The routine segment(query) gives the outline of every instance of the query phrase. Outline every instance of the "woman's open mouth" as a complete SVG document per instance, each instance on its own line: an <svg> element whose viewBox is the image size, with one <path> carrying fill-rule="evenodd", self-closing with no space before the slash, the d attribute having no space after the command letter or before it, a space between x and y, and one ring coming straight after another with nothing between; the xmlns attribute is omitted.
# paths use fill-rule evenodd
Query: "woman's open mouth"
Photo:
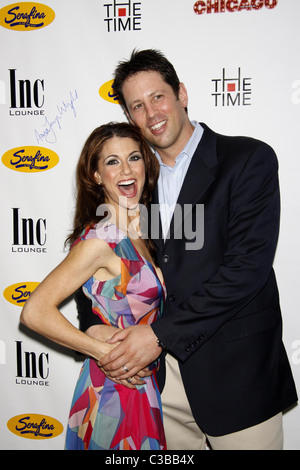
<svg viewBox="0 0 300 470"><path fill-rule="evenodd" d="M138 187L137 182L135 179L130 179L128 180L123 180L118 183L118 187L122 195L127 197L132 198L136 196Z"/></svg>

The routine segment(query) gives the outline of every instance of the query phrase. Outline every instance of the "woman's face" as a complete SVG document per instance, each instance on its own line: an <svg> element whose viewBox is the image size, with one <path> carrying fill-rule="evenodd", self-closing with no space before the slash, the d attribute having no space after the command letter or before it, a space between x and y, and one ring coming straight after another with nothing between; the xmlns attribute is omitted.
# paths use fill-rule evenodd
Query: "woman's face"
<svg viewBox="0 0 300 470"><path fill-rule="evenodd" d="M102 149L98 163L98 169L95 173L96 182L102 184L105 191L107 204L111 204L116 207L135 208L138 204L140 200L145 182L145 166L143 156L141 152L139 143L132 138L122 137L114 137L106 141Z"/></svg>

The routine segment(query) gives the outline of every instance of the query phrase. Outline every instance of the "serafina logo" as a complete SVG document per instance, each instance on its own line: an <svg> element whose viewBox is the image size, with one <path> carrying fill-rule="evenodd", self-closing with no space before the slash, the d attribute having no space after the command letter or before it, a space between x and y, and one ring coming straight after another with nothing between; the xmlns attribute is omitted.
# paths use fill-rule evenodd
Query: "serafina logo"
<svg viewBox="0 0 300 470"><path fill-rule="evenodd" d="M9 30L24 31L28 31L37 30L45 27L52 23L55 17L54 11L49 7L41 3L27 2L18 2L1 8L0 13L0 25Z"/></svg>
<svg viewBox="0 0 300 470"><path fill-rule="evenodd" d="M31 294L39 284L38 282L20 282L9 286L4 290L3 295L6 300L14 305L18 306L23 307L26 301L30 296Z"/></svg>
<svg viewBox="0 0 300 470"><path fill-rule="evenodd" d="M12 418L8 421L7 426L10 431L17 436L29 439L34 439L36 440L53 438L59 436L63 431L63 427L61 423L57 420L51 417L45 415L28 413L28 414L19 415Z"/></svg>
<svg viewBox="0 0 300 470"><path fill-rule="evenodd" d="M120 104L118 97L113 88L113 81L115 80L109 80L100 87L99 92L100 96L105 100L112 103L119 104Z"/></svg>
<svg viewBox="0 0 300 470"><path fill-rule="evenodd" d="M58 164L59 158L57 154L53 151L49 149L41 147L35 146L25 146L12 149L5 152L2 158L2 163L8 168L16 171L28 173L40 172L48 170L54 167Z"/></svg>

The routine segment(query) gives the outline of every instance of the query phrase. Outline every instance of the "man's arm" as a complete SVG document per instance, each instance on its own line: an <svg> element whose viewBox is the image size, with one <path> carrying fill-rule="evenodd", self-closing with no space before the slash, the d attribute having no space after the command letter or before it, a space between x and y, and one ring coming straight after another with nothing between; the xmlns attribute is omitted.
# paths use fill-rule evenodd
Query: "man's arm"
<svg viewBox="0 0 300 470"><path fill-rule="evenodd" d="M91 326L98 325L103 325L103 323L98 315L95 315L92 310L92 303L90 299L84 294L81 287L75 292L74 297L78 311L79 329L85 333Z"/></svg>

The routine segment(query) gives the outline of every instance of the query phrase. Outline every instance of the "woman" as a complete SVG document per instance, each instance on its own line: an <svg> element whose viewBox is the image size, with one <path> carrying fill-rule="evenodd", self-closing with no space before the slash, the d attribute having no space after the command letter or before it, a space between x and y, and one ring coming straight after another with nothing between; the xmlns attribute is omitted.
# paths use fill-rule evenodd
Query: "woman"
<svg viewBox="0 0 300 470"><path fill-rule="evenodd" d="M25 305L21 315L21 323L58 343L87 355L76 386L71 407L66 439L66 449L71 450L165 449L165 439L162 424L161 404L155 373L143 379L132 377L128 382L112 380L101 371L97 364L113 346L106 342L118 329L137 324L149 324L161 315L164 296L164 290L160 272L153 264L153 252L151 241L140 236L139 217L139 203L148 206L159 173L158 164L146 142L137 128L126 123L111 123L95 129L85 143L77 167L77 200L73 233L69 236L68 241L72 247L67 257L34 291ZM81 286L87 297L92 300L93 312L100 317L104 325L98 328L97 339L80 331L68 322L58 309L59 304Z"/></svg>

